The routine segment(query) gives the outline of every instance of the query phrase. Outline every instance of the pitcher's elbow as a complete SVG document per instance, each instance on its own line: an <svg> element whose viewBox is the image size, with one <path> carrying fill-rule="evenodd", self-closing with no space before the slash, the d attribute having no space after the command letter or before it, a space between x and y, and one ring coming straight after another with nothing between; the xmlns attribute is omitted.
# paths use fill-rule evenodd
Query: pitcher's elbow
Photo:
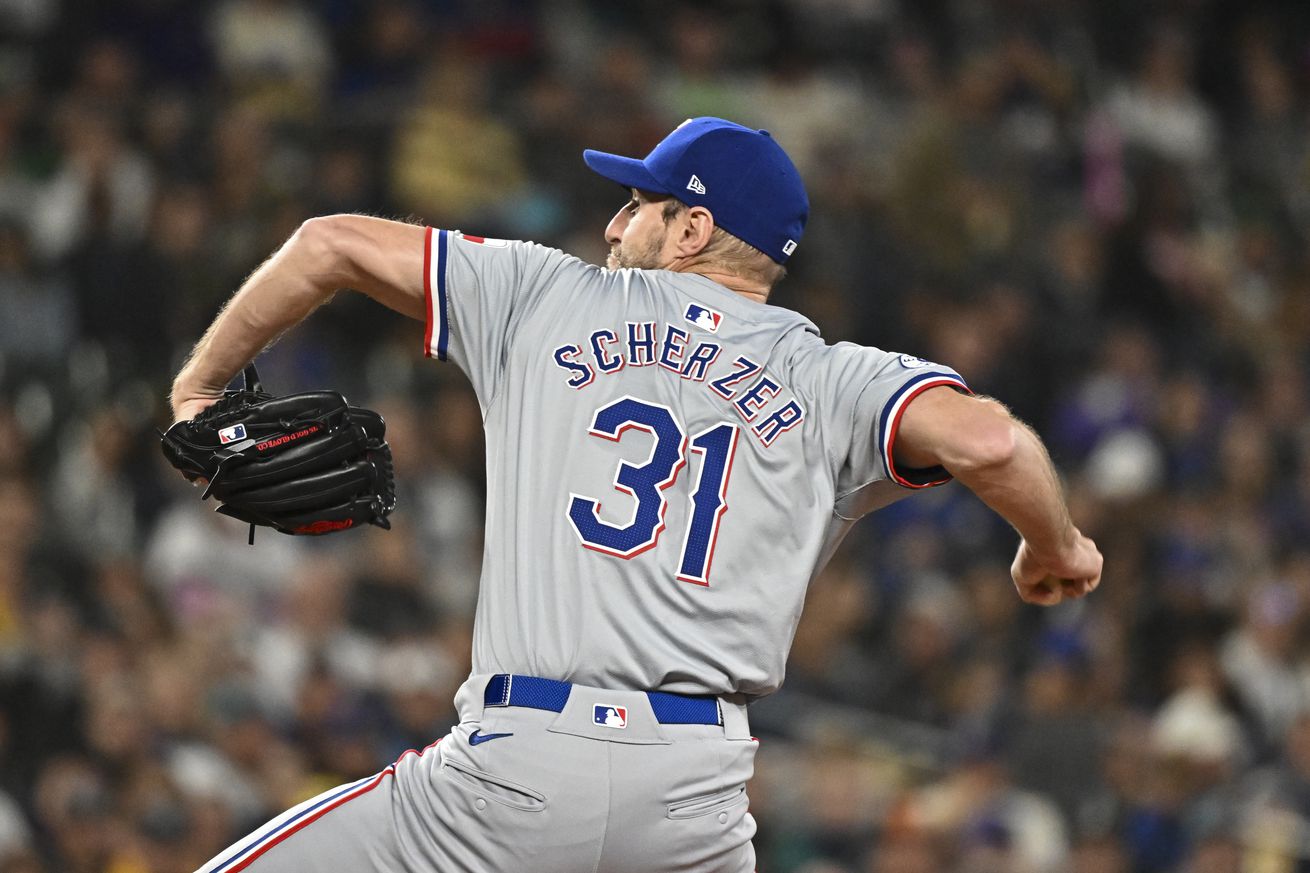
<svg viewBox="0 0 1310 873"><path fill-rule="evenodd" d="M341 216L320 216L304 220L289 242L317 264L330 264L338 257L342 246Z"/></svg>
<svg viewBox="0 0 1310 873"><path fill-rule="evenodd" d="M1003 467L1013 459L1018 449L1022 426L1014 420L1008 411L1000 404L990 400L978 400L981 409L969 426L969 435L963 448L962 457L958 462L963 471L975 471Z"/></svg>

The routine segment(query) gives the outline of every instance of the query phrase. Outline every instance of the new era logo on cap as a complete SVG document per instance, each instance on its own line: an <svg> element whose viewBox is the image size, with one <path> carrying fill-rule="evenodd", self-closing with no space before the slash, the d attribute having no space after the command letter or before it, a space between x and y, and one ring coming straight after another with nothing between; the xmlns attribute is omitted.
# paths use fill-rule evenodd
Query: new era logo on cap
<svg viewBox="0 0 1310 873"><path fill-rule="evenodd" d="M696 326L712 333L716 333L722 321L723 316L718 312L695 303L688 305L684 315L686 320Z"/></svg>
<svg viewBox="0 0 1310 873"><path fill-rule="evenodd" d="M701 195L706 195L706 188L697 175L693 174L690 179L687 185L687 189Z"/></svg>
<svg viewBox="0 0 1310 873"><path fill-rule="evenodd" d="M221 429L218 433L220 443L225 445L234 442L245 439L247 435L244 423L235 425Z"/></svg>
<svg viewBox="0 0 1310 873"><path fill-rule="evenodd" d="M795 250L797 246L797 242L789 238L784 245L782 250L785 255L790 256Z"/></svg>
<svg viewBox="0 0 1310 873"><path fill-rule="evenodd" d="M626 728L627 716L626 707L603 704L596 704L593 709L593 721L596 725L619 729Z"/></svg>

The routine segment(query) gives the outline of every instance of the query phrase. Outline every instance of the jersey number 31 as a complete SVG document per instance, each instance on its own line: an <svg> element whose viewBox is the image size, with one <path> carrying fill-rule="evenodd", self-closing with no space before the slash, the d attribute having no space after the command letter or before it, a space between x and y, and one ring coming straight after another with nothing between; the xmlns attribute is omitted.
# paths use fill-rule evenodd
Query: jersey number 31
<svg viewBox="0 0 1310 873"><path fill-rule="evenodd" d="M665 526L666 498L663 492L674 484L681 468L687 463L688 440L682 426L668 407L627 396L597 410L588 434L618 443L629 429L646 431L655 437L650 455L642 465L621 461L614 477L614 488L636 499L632 519L627 525L615 525L599 519L600 500L571 493L567 517L585 548L628 559L654 547ZM738 436L737 425L722 422L691 436L690 453L703 456L699 474L690 496L691 513L676 577L682 581L707 586L720 521L727 508L726 492Z"/></svg>

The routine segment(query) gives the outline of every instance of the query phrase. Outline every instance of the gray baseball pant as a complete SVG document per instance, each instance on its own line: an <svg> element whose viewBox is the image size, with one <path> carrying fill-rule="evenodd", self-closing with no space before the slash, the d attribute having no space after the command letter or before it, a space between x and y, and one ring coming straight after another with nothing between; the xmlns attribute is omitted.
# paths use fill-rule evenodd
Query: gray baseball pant
<svg viewBox="0 0 1310 873"><path fill-rule="evenodd" d="M660 724L645 693L573 686L561 712L515 706L483 706L489 675L467 679L455 699L462 720L448 735L421 752L408 752L379 774L328 791L285 812L211 860L198 873L501 873L666 873L752 873L754 823L744 786L752 774L756 743L749 735L744 706L719 700L724 725Z"/></svg>

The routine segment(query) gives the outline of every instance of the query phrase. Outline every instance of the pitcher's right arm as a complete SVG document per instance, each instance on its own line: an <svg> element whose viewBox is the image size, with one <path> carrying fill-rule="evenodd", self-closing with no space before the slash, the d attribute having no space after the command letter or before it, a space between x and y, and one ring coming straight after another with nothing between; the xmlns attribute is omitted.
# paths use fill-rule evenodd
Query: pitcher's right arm
<svg viewBox="0 0 1310 873"><path fill-rule="evenodd" d="M1040 439L999 402L934 387L917 396L904 411L894 446L897 462L914 468L941 465L1013 526L1023 537L1010 570L1022 600L1042 605L1054 605L1066 597L1080 598L1099 586L1103 558L1092 541L1080 532L1071 520L1056 471Z"/></svg>

